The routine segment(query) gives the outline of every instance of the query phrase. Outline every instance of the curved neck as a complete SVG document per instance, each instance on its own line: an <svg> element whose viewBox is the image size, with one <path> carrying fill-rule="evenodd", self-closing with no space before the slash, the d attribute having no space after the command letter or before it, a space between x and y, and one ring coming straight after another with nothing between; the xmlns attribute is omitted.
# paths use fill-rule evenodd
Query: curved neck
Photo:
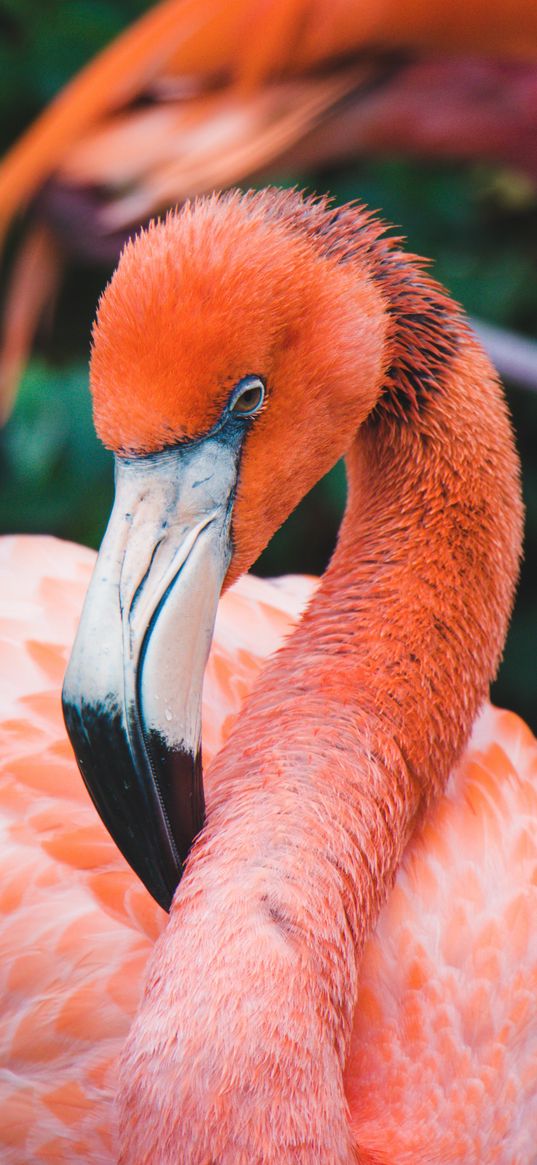
<svg viewBox="0 0 537 1165"><path fill-rule="evenodd" d="M347 458L349 497L336 551L312 604L293 635L262 675L231 738L212 768L207 837L209 848L237 845L242 865L267 866L266 890L289 928L298 927L319 957L319 979L334 982L334 959L326 966L317 922L319 902L330 902L334 918L343 917L347 936L341 940L338 997L352 1000L357 961L393 879L403 850L419 814L444 785L463 748L495 672L502 651L518 565L521 515L517 464L505 407L493 371L473 338L462 329L457 355L452 359L443 389L432 396L410 422L392 409L382 409L361 429ZM343 1048L349 1033L352 1010L336 1016Z"/></svg>
<svg viewBox="0 0 537 1165"><path fill-rule="evenodd" d="M322 681L324 696L347 683L346 706L353 708L363 737L399 751L402 764L411 777L416 800L420 805L441 789L470 733L472 723L494 677L503 648L518 566L521 515L517 466L506 412L493 372L475 342L463 333L460 349L442 389L410 423L386 412L373 418L358 435L347 459L349 498L337 546L316 602L289 649L295 653L306 638L314 641L317 658L326 650L338 667L328 667Z"/></svg>
<svg viewBox="0 0 537 1165"><path fill-rule="evenodd" d="M173 1121L180 1122L179 1095L187 1095L194 1161L202 1143L208 1155L223 1161L261 1159L276 1163L301 1137L312 1149L303 1159L346 1164L354 1158L343 1083L357 991L359 960L419 813L444 784L463 747L494 672L502 648L519 553L520 515L517 468L507 417L493 373L475 342L462 327L443 377L430 378L424 394L408 383L398 384L411 408L388 396L360 431L348 456L349 498L336 552L305 617L259 679L232 734L207 775L207 824L196 844L153 963L143 1009L125 1053L122 1100L126 1160L130 1160L130 1112L141 1112L140 1094L130 1084L131 1070L160 1073L165 1059L173 1085ZM398 348L389 393L398 393L397 376L404 378L404 351ZM146 1030L164 1031L163 1045L143 1052ZM278 1112L279 1132L269 1142L263 1114ZM215 1096L223 1097L217 1121L206 1121ZM248 1104L254 1079L256 1105Z"/></svg>

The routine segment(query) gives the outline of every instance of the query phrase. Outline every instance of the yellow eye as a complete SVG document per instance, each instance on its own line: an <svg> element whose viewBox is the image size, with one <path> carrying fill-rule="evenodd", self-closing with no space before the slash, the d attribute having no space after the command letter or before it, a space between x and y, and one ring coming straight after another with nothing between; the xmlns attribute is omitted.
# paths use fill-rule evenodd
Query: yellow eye
<svg viewBox="0 0 537 1165"><path fill-rule="evenodd" d="M247 416L257 412L261 407L263 403L265 394L265 387L261 378L254 376L243 378L237 387L235 398L231 406L231 410L235 415Z"/></svg>

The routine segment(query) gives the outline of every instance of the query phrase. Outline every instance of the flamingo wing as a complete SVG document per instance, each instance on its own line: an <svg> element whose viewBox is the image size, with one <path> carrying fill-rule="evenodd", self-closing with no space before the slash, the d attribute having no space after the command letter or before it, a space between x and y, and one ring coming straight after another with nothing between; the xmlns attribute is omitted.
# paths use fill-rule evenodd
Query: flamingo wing
<svg viewBox="0 0 537 1165"><path fill-rule="evenodd" d="M60 694L64 670L95 557L92 551L47 537L14 537L0 540L0 654L2 659L0 741L0 985L2 1021L0 1025L0 1159L7 1165L83 1160L90 1165L109 1165L115 1158L113 1140L116 1062L139 999L149 950L167 918L121 857L94 810L77 771L63 725ZM207 673L205 708L205 749L208 757L220 747L265 657L277 647L300 613L312 590L311 580L290 580L284 588L248 576L222 600L215 643Z"/></svg>
<svg viewBox="0 0 537 1165"><path fill-rule="evenodd" d="M115 1159L113 1103L118 1056L140 997L148 953L167 918L122 859L96 814L79 777L62 724L59 688L94 558L92 551L46 537L15 537L0 542L1 741L0 784L0 990L2 1014L0 1029L0 1156L5 1165L83 1161L91 1165L111 1165ZM346 1082L354 1132L367 1161L403 1165L436 1161L464 1160L468 1164L529 1165L537 1138L537 1021L533 1002L537 985L537 936L532 922L537 908L537 743L517 716L486 707L476 725L472 741L446 792L412 842L365 955ZM314 590L314 580L297 577L271 582L246 576L222 598L204 690L204 749L208 760L220 748L263 662L289 632Z"/></svg>

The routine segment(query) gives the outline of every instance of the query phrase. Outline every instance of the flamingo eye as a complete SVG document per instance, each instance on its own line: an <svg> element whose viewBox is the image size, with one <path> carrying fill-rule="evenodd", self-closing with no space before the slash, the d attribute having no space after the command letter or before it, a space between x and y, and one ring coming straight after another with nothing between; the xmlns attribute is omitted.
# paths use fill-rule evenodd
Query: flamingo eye
<svg viewBox="0 0 537 1165"><path fill-rule="evenodd" d="M263 403L265 395L265 385L261 378L256 376L249 376L240 381L236 388L234 398L230 406L232 412L236 415L245 416L249 416L259 411Z"/></svg>

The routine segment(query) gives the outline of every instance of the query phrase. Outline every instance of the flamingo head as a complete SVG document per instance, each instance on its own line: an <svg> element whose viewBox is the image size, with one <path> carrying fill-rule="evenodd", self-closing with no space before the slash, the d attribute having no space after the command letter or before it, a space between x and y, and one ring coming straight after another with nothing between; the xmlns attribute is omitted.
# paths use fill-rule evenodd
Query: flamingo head
<svg viewBox="0 0 537 1165"><path fill-rule="evenodd" d="M251 565L276 529L306 493L348 449L358 428L377 403L383 378L388 317L381 290L369 271L366 246L353 248L347 221L343 234L336 211L293 192L267 192L203 199L151 226L127 246L100 303L94 334L91 381L97 432L116 457L116 499L86 601L64 685L64 712L77 760L97 808L125 856L159 902L168 909L190 847L204 817L200 751L200 707L202 682L220 591ZM362 214L362 230L371 230Z"/></svg>

